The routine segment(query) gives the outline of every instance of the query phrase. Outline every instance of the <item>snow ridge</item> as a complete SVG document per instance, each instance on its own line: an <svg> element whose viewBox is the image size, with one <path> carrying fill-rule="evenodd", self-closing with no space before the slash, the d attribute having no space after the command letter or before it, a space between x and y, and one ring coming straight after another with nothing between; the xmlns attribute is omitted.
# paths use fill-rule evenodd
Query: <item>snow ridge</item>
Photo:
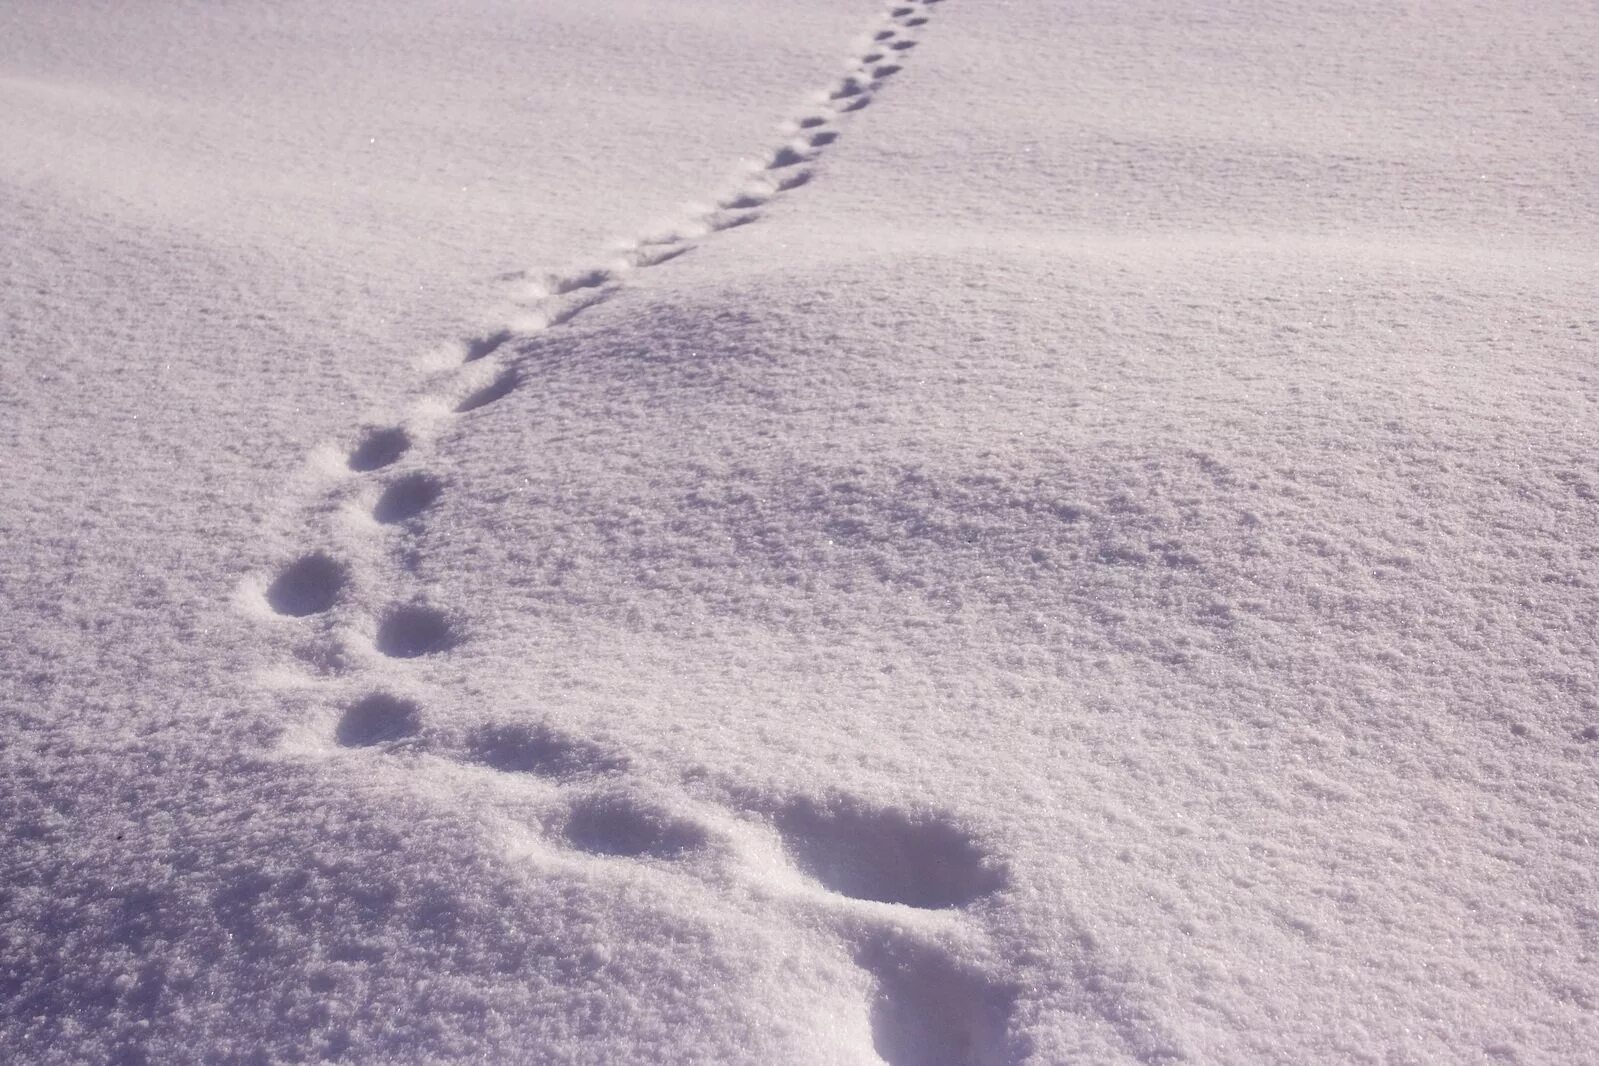
<svg viewBox="0 0 1599 1066"><path fill-rule="evenodd" d="M764 900L773 920L829 930L868 978L867 1031L848 1057L930 1066L1007 1061L1005 1033L1016 990L988 976L992 951L970 911L1007 886L1007 870L952 818L937 811L880 809L848 795L800 796L777 802L735 785L694 784L666 794L635 779L629 754L545 722L504 722L461 734L428 729L426 677L405 672L404 662L446 656L466 639L463 619L429 603L425 589L412 599L380 606L364 602L369 561L414 571L417 562L400 549L369 550L396 527L415 527L458 482L415 465L444 427L501 400L525 384L523 372L503 357L516 342L554 330L613 297L636 271L666 265L726 230L758 222L769 203L813 180L820 158L909 58L938 0L901 0L876 22L850 64L783 130L783 140L708 207L692 210L673 225L625 242L603 261L561 273L524 272L504 278L518 290L504 323L435 356L408 418L365 425L343 449L324 449L313 462L331 481L301 507L310 514L347 512L334 526L331 546L312 548L241 590L246 611L310 627L296 653L318 675L295 683L361 693L344 701L332 733L282 745L285 756L370 754L400 767L411 788L445 790L464 774L495 790L556 799L535 826L497 809L480 811L484 830L513 859L533 854L555 861L627 863L627 878L674 892ZM333 628L333 616L352 617L370 646L353 655ZM721 870L707 878L705 855L719 856ZM349 500L362 501L363 515L349 516ZM403 457L409 471L388 476Z"/></svg>

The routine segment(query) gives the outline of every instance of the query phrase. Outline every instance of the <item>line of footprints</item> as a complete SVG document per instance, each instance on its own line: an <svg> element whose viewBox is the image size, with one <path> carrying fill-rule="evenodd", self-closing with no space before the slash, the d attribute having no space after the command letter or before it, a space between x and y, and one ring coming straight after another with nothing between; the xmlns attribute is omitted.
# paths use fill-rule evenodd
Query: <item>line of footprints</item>
<svg viewBox="0 0 1599 1066"><path fill-rule="evenodd" d="M538 836L584 854L667 868L693 855L745 848L743 867L771 896L774 885L789 885L795 905L820 908L874 982L870 1016L874 1051L894 1066L982 1063L999 1056L1013 990L981 975L969 959L986 951L960 920L971 906L1005 886L1005 872L956 824L930 813L873 808L847 796L773 801L745 788L723 786L719 805L690 800L687 786L704 793L706 781L689 782L672 801L651 800L645 783L631 779L633 760L608 746L564 733L547 722L496 723L460 735L428 730L421 702L380 688L344 706L332 739L343 748L439 758L459 769L494 775L502 786L555 789L559 800L538 818ZM370 515L380 525L415 527L446 491L446 481L421 470L395 472L415 459L439 419L467 415L507 397L523 383L522 371L502 357L521 338L559 327L615 294L630 271L662 265L694 249L706 236L752 223L774 198L806 184L847 116L866 107L912 49L937 0L909 0L892 8L854 63L789 127L787 139L714 205L663 232L629 241L608 264L555 277L509 276L519 287L519 314L512 323L464 343L443 390L426 398L410 424L368 427L342 458L350 475L380 481ZM333 610L351 584L351 569L333 553L315 550L284 566L263 590L268 607L279 615L308 619ZM459 640L450 614L417 600L392 604L377 620L372 645L390 660L445 655Z"/></svg>

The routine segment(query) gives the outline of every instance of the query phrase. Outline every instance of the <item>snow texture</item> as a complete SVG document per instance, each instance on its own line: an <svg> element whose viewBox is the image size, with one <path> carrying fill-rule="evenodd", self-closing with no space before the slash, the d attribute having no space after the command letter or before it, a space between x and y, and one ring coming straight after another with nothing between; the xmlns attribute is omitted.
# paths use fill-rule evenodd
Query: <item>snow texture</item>
<svg viewBox="0 0 1599 1066"><path fill-rule="evenodd" d="M11 1062L743 1062L977 1066L1017 1063L1586 1062L1599 1044L1599 300L1599 23L1586 5L1236 3L740 0L237 5L21 0L0 11L0 411L0 1044Z"/></svg>

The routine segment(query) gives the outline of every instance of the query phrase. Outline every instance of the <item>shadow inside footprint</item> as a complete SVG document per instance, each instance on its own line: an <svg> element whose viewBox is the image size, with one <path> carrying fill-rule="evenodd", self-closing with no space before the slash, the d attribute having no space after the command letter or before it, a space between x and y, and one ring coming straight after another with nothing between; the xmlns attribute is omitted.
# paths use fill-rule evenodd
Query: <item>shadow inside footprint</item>
<svg viewBox="0 0 1599 1066"><path fill-rule="evenodd" d="M1007 1022L1014 1003L1014 990L991 982L942 949L925 945L882 943L865 946L856 960L877 979L870 1017L874 1049L888 1066L973 1066L1014 1060L1003 1053Z"/></svg>
<svg viewBox="0 0 1599 1066"><path fill-rule="evenodd" d="M703 845L707 839L706 831L696 824L621 793L605 793L588 796L574 803L568 813L564 836L574 847L592 854L608 856L669 858Z"/></svg>
<svg viewBox="0 0 1599 1066"><path fill-rule="evenodd" d="M786 146L774 153L767 165L767 170L778 170L798 165L807 161L807 157L792 147Z"/></svg>
<svg viewBox="0 0 1599 1066"><path fill-rule="evenodd" d="M266 597L273 610L282 615L301 617L322 612L332 606L347 579L345 567L324 553L318 552L301 557L280 573L267 590Z"/></svg>
<svg viewBox="0 0 1599 1066"><path fill-rule="evenodd" d="M389 465L396 461L410 446L410 439L403 429L390 427L369 431L348 457L347 463L350 469L360 472L375 470Z"/></svg>
<svg viewBox="0 0 1599 1066"><path fill-rule="evenodd" d="M414 516L435 502L441 493L443 486L439 480L426 474L417 473L398 478L386 488L374 507L373 516L380 523L391 524L401 522Z"/></svg>
<svg viewBox="0 0 1599 1066"><path fill-rule="evenodd" d="M961 906L1004 885L1003 873L989 865L971 837L955 826L931 816L918 816L895 809L869 809L852 800L838 800L826 806L804 798L777 812L775 825L799 867L830 890L852 898L931 909Z"/></svg>
<svg viewBox="0 0 1599 1066"><path fill-rule="evenodd" d="M453 630L446 616L440 611L420 605L408 605L395 608L384 617L378 628L376 643L378 650L387 656L399 658L413 658L444 650L453 645L455 641Z"/></svg>
<svg viewBox="0 0 1599 1066"><path fill-rule="evenodd" d="M457 413L466 413L485 406L502 398L514 390L520 381L515 371L506 371L488 385L469 395L460 402L455 409Z"/></svg>
<svg viewBox="0 0 1599 1066"><path fill-rule="evenodd" d="M767 202L766 197L747 193L741 193L725 200L718 206L730 210L747 210L760 207Z"/></svg>
<svg viewBox="0 0 1599 1066"><path fill-rule="evenodd" d="M469 741L470 756L478 762L504 772L533 774L560 779L623 771L630 765L627 758L592 742L563 735L541 723L532 725L513 724L485 726L473 733Z"/></svg>
<svg viewBox="0 0 1599 1066"><path fill-rule="evenodd" d="M337 727L336 738L340 745L348 747L370 746L415 735L419 731L421 723L421 708L414 702L384 693L374 693L363 698L346 709Z"/></svg>
<svg viewBox="0 0 1599 1066"><path fill-rule="evenodd" d="M555 295L563 295L583 289L599 288L613 279L612 271L602 268L596 268L573 275L555 279L551 287Z"/></svg>
<svg viewBox="0 0 1599 1066"><path fill-rule="evenodd" d="M468 344L464 361L469 362L484 358L497 350L512 339L513 334L508 330L500 330L491 334L471 340Z"/></svg>

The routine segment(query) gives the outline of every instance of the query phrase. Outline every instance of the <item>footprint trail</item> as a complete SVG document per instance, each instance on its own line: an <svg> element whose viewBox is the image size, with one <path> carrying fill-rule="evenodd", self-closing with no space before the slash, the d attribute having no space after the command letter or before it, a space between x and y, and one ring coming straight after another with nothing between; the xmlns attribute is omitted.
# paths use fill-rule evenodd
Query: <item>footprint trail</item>
<svg viewBox="0 0 1599 1066"><path fill-rule="evenodd" d="M300 507L301 529L315 529L318 547L307 549L255 584L271 614L308 628L321 649L299 654L332 674L312 680L349 693L321 743L330 757L359 758L373 775L403 764L396 788L467 774L497 795L515 797L514 815L483 803L484 831L584 864L633 863L633 874L697 886L712 908L757 900L763 922L778 917L805 931L819 928L870 978L870 1050L892 1066L1001 1062L1013 988L991 975L980 917L1008 887L1008 874L969 830L943 812L882 808L855 796L771 797L743 782L726 782L704 799L705 782L684 780L664 790L643 780L632 757L544 722L486 722L461 737L428 723L426 663L447 659L471 634L462 617L430 603L415 538L440 500L463 484L431 466L432 442L453 424L467 430L530 381L531 369L514 362L523 341L563 326L614 297L637 271L664 267L726 232L757 223L785 197L817 180L825 154L846 135L851 116L872 105L910 57L939 0L905 0L869 28L864 45L781 131L780 139L706 206L618 246L600 260L561 273L522 272L503 278L513 293L505 320L456 346L451 363L422 382L410 417L365 424L327 468L339 467L334 486ZM386 605L369 603L372 587L399 591Z"/></svg>

